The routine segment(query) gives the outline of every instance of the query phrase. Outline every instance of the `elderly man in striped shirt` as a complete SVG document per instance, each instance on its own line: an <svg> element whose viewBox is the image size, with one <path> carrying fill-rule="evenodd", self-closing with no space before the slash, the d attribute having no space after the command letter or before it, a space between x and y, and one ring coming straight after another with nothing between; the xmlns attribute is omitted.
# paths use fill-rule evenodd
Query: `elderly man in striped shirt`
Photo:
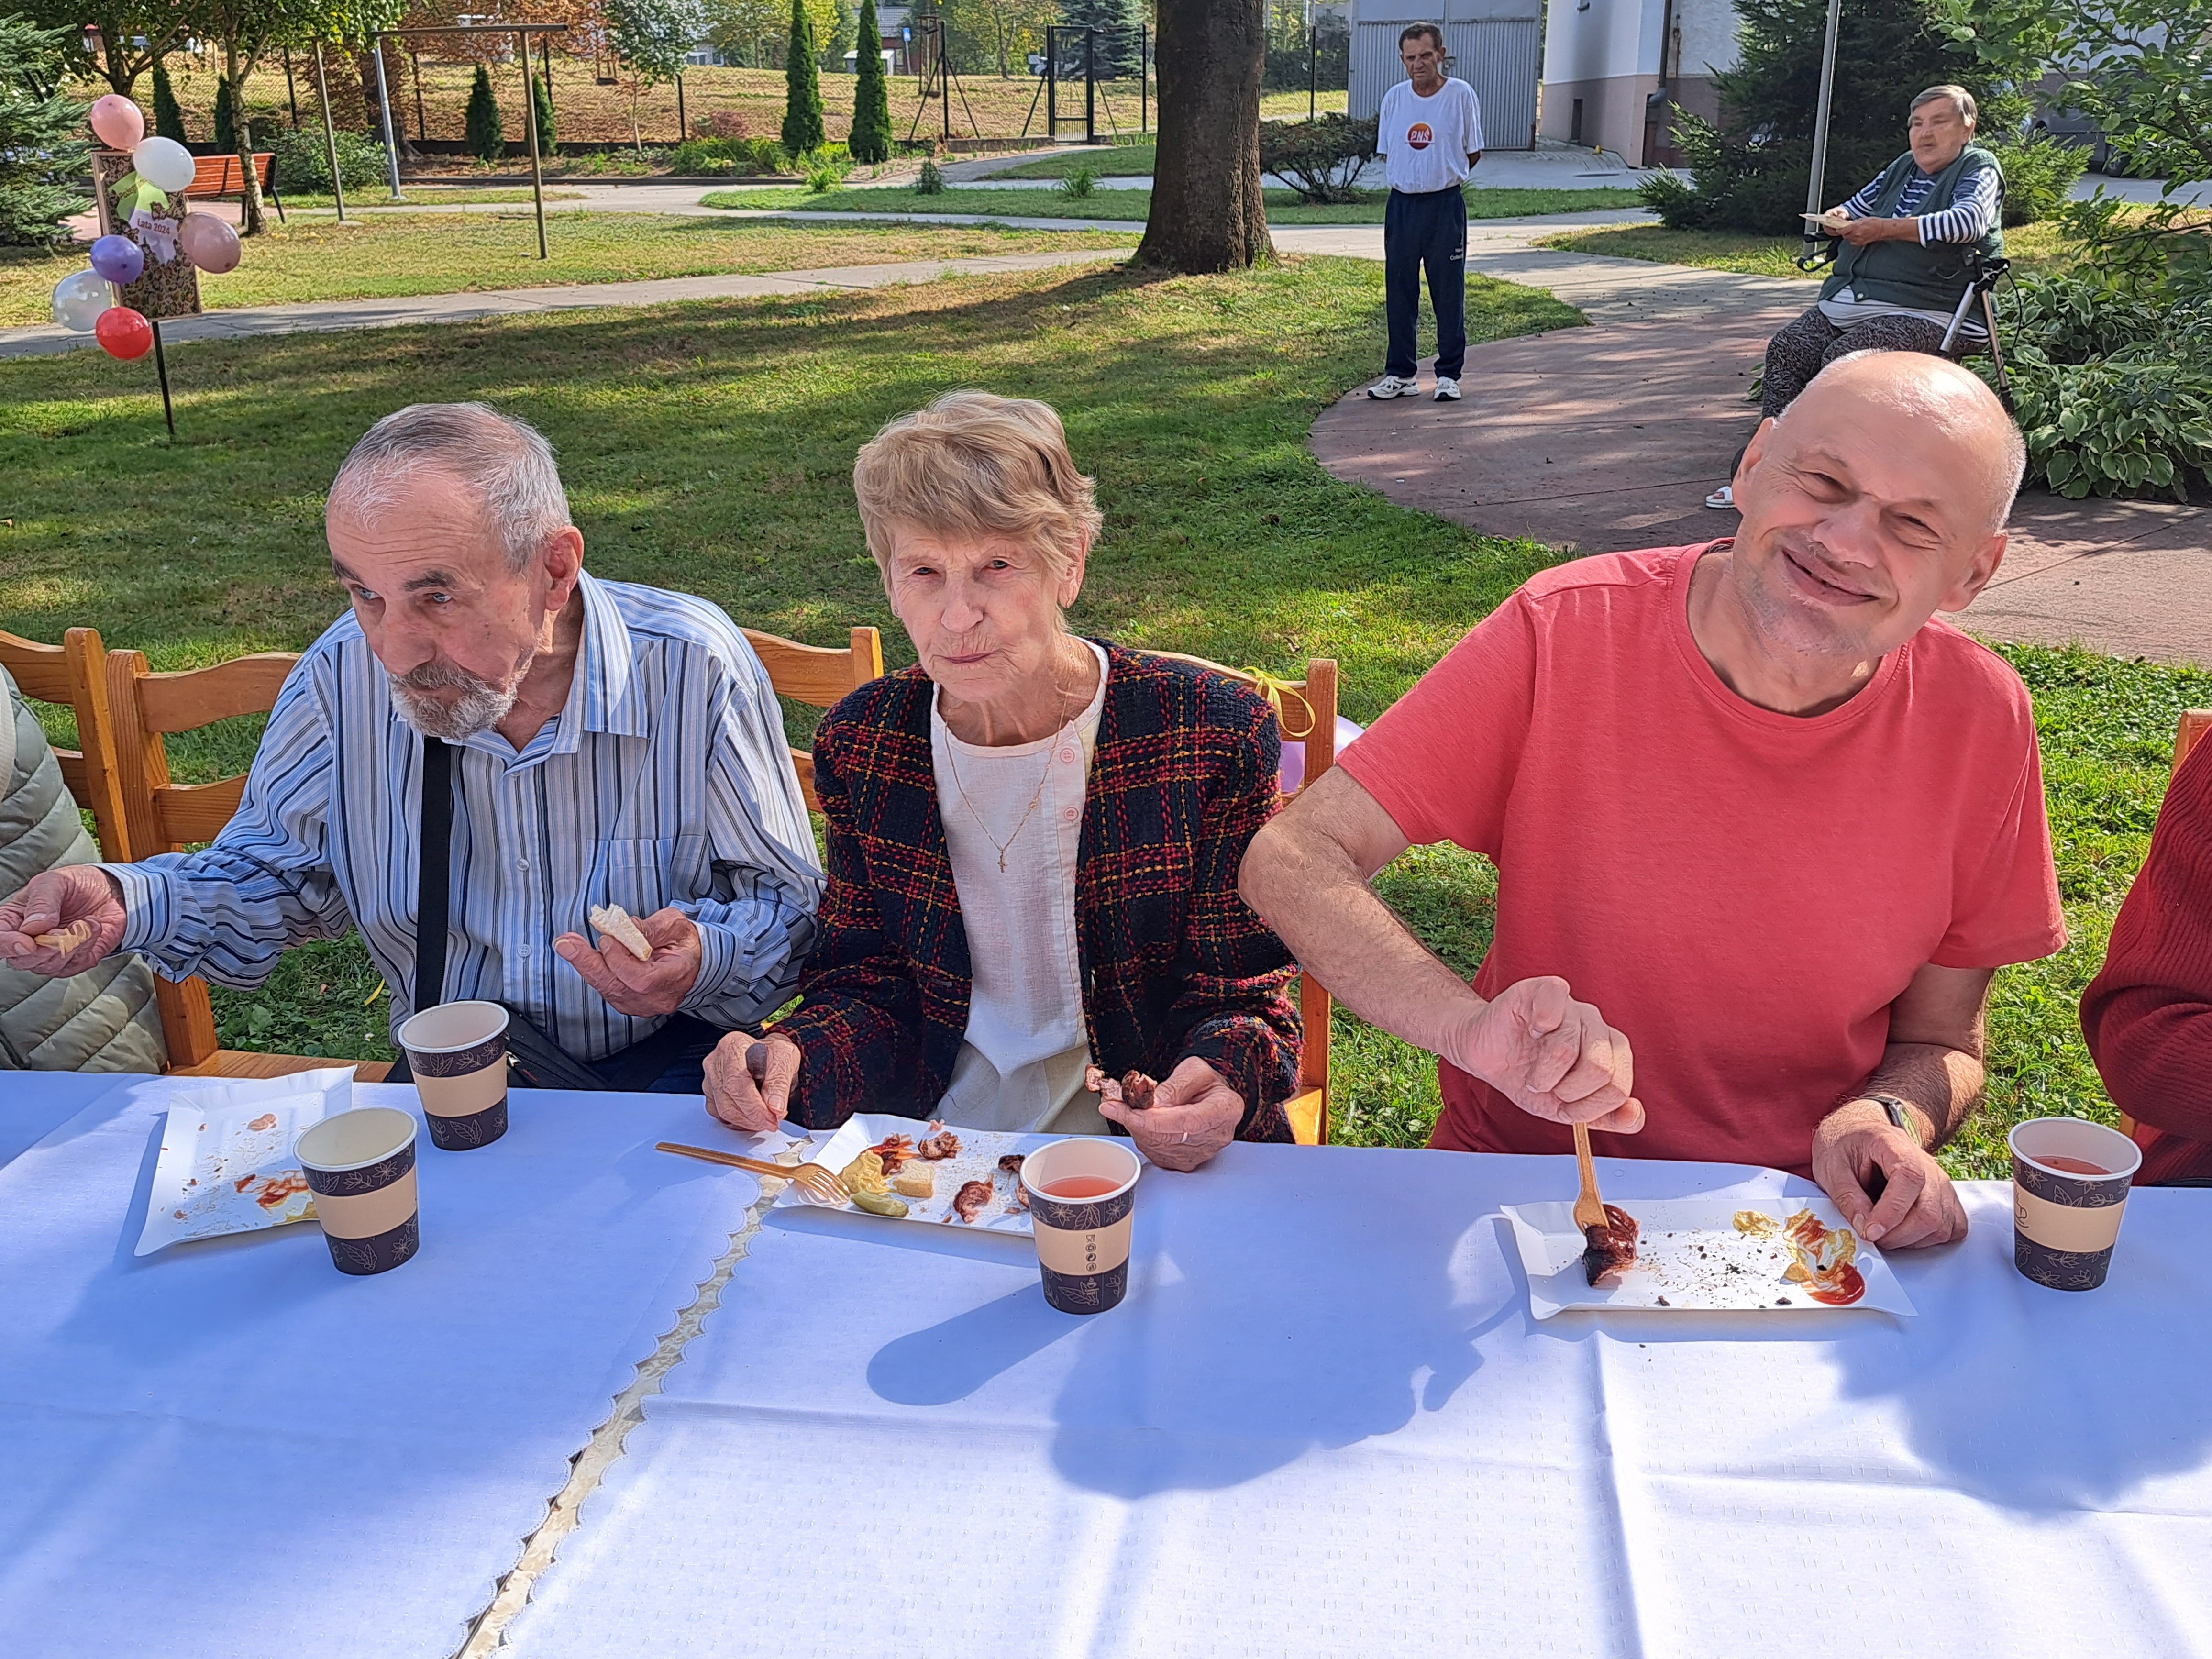
<svg viewBox="0 0 2212 1659"><path fill-rule="evenodd" d="M341 467L325 514L333 570L352 607L310 647L281 690L234 818L203 851L47 872L0 907L0 961L42 974L69 975L118 950L140 951L164 974L251 988L266 978L288 945L358 927L392 993L394 1024L415 1008L466 997L507 1003L523 1079L578 1086L696 1091L703 1057L722 1031L760 1019L787 1000L812 940L821 879L811 830L767 672L726 614L698 598L589 576L549 443L532 428L480 404L412 405L378 422ZM643 961L611 937L594 946L584 932L590 908L611 902L637 916L652 951ZM70 950L35 941L82 920L91 936Z"/></svg>

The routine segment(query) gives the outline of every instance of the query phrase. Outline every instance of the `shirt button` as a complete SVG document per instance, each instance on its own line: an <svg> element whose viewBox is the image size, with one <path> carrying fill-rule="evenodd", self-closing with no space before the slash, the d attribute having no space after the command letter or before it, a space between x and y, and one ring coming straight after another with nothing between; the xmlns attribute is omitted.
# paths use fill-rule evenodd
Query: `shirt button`
<svg viewBox="0 0 2212 1659"><path fill-rule="evenodd" d="M1071 746L1063 746L1059 752L1058 758L1061 763L1073 763L1077 758L1076 750Z"/></svg>
<svg viewBox="0 0 2212 1659"><path fill-rule="evenodd" d="M516 862L516 867L518 871L526 872L530 868L528 859L518 859Z"/></svg>
<svg viewBox="0 0 2212 1659"><path fill-rule="evenodd" d="M1073 822L1079 817L1079 810L1070 806L1062 811L1063 821Z"/></svg>

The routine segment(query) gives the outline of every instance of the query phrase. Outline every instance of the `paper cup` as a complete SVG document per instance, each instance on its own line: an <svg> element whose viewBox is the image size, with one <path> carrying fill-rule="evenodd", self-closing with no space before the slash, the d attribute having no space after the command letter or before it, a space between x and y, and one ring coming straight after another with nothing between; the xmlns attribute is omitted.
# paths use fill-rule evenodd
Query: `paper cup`
<svg viewBox="0 0 2212 1659"><path fill-rule="evenodd" d="M387 1271L414 1257L419 1247L415 1119L406 1112L384 1106L352 1109L323 1120L302 1132L294 1143L334 1263L342 1273L367 1276Z"/></svg>
<svg viewBox="0 0 2212 1659"><path fill-rule="evenodd" d="M2133 1176L2141 1165L2141 1151L2129 1138L2111 1128L2083 1119L2049 1117L2022 1121L2008 1136L2014 1171L2016 1266L2023 1276L2056 1291L2088 1291L2105 1282ZM2093 1165L2094 1173L2069 1164Z"/></svg>
<svg viewBox="0 0 2212 1659"><path fill-rule="evenodd" d="M499 1139L507 1130L507 1011L495 1002L463 1000L416 1012L401 1025L396 1036L408 1057L434 1145L441 1150L466 1150L488 1146Z"/></svg>
<svg viewBox="0 0 2212 1659"><path fill-rule="evenodd" d="M1083 1137L1053 1142L1025 1156L1020 1177L1028 1198L1046 1299L1055 1310L1072 1314L1092 1314L1115 1308L1126 1296L1135 1186L1143 1165L1132 1149L1117 1140ZM1054 1198L1044 1188L1078 1176L1111 1182L1108 1189L1079 1199Z"/></svg>

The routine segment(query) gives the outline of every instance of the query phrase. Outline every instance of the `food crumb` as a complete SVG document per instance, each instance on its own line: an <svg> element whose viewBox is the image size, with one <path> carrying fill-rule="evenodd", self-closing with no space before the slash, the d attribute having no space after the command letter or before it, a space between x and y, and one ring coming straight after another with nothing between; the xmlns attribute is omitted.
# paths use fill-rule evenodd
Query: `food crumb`
<svg viewBox="0 0 2212 1659"><path fill-rule="evenodd" d="M265 1131L275 1127L277 1120L274 1113L264 1113L252 1120L246 1126L250 1132L259 1132Z"/></svg>

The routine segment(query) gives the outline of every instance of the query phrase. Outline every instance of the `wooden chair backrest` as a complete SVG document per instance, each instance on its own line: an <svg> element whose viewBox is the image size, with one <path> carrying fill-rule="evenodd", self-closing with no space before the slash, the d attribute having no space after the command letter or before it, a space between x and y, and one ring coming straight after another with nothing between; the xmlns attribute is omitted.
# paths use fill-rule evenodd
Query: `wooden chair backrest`
<svg viewBox="0 0 2212 1659"><path fill-rule="evenodd" d="M66 630L62 646L47 645L0 631L0 662L27 699L70 707L76 715L80 749L54 749L64 782L80 807L94 811L104 857L120 858L120 808L112 761L112 741L105 715L104 647L96 629L76 628Z"/></svg>
<svg viewBox="0 0 2212 1659"><path fill-rule="evenodd" d="M2191 709L2183 711L2178 720L2170 776L2178 772L2198 743L2212 728L2212 710ZM2118 1128L2132 1139L2136 1133L2136 1121L2124 1112L2119 1115Z"/></svg>
<svg viewBox="0 0 2212 1659"><path fill-rule="evenodd" d="M813 707L826 708L884 673L880 632L873 627L854 627L845 648L813 647L750 629L742 630L769 672L774 689L781 696ZM805 799L810 811L819 811L811 753L793 748L791 752Z"/></svg>
<svg viewBox="0 0 2212 1659"><path fill-rule="evenodd" d="M181 194L189 198L211 198L240 193L242 189L242 176L236 155L196 157L194 178ZM273 152L256 152L252 157L258 185L265 191L270 186L275 157Z"/></svg>
<svg viewBox="0 0 2212 1659"><path fill-rule="evenodd" d="M245 773L198 786L176 783L171 775L164 738L228 718L270 710L298 653L264 652L199 670L155 673L143 651L118 650L105 653L106 720L112 734L122 851L109 855L130 862L214 839L236 812L246 780ZM206 985L196 976L176 983L156 976L156 993L172 1071L185 1071L215 1061L220 1048Z"/></svg>
<svg viewBox="0 0 2212 1659"><path fill-rule="evenodd" d="M1285 741L1300 741L1304 745L1299 790L1310 786L1335 763L1339 678L1334 659L1310 659L1304 680L1263 684L1252 675L1201 658L1175 653L1153 653L1203 666L1251 687L1274 704ZM1299 983L1299 1007L1304 1030L1296 1093L1289 1105L1294 1127L1302 1143L1327 1144L1328 1133L1328 1098L1330 1067L1332 997L1310 973L1302 973Z"/></svg>

